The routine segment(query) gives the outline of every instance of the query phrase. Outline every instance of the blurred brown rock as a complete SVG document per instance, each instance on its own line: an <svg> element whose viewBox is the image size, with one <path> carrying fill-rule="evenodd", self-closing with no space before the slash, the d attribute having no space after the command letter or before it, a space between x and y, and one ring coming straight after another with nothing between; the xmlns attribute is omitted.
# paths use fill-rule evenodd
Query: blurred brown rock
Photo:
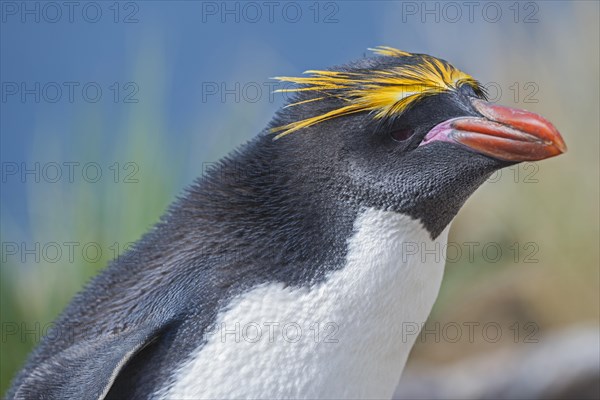
<svg viewBox="0 0 600 400"><path fill-rule="evenodd" d="M600 399L600 331L597 326L579 326L556 331L546 336L534 346L517 345L467 358L451 364L436 366L421 362L408 367L404 373L394 396L395 399Z"/></svg>

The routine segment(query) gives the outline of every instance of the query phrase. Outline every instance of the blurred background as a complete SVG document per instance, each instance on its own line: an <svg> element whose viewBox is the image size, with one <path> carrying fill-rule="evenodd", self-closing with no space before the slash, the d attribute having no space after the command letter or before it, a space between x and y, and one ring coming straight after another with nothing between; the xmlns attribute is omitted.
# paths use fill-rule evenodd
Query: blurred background
<svg viewBox="0 0 600 400"><path fill-rule="evenodd" d="M566 155L534 164L524 164L495 174L467 203L452 226L445 280L431 316L414 349L396 396L400 398L537 398L573 395L598 397L599 329L599 130L600 91L599 76L599 3L594 1L510 2L412 2L408 1L240 2L151 1L121 2L2 2L1 7L0 70L2 87L0 116L2 176L1 197L1 346L0 393L4 393L16 371L52 321L84 283L149 229L179 192L213 162L261 131L286 98L271 91L282 86L267 78L329 67L369 55L367 49L381 44L444 58L487 85L492 101L536 111L555 123L570 148Z"/></svg>

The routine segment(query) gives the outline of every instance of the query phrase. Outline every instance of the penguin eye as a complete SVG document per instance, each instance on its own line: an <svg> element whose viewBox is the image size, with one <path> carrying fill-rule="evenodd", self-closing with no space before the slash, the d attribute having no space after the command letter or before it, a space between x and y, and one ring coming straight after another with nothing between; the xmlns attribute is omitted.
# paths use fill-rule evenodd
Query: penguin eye
<svg viewBox="0 0 600 400"><path fill-rule="evenodd" d="M403 128L401 129L395 130L391 132L391 135L393 139L399 142L403 142L410 138L414 133L413 129L407 128Z"/></svg>

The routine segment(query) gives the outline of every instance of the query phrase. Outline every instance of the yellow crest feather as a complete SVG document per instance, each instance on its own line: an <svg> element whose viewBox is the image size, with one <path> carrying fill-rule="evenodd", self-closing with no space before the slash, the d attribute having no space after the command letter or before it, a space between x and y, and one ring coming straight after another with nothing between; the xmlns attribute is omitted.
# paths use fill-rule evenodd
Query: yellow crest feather
<svg viewBox="0 0 600 400"><path fill-rule="evenodd" d="M361 112L371 112L376 120L400 114L417 101L426 96L456 89L463 84L467 84L477 91L482 91L476 80L469 75L438 59L427 55L416 55L386 46L379 46L374 49L369 49L382 56L415 58L413 62L387 69L356 72L311 70L305 72L308 77L275 77L278 81L295 83L302 86L296 88L275 90L282 93L316 92L319 96L287 105L289 107L333 97L343 100L347 104L341 107L319 115L271 129L271 133L277 133L276 139L301 129L335 118Z"/></svg>

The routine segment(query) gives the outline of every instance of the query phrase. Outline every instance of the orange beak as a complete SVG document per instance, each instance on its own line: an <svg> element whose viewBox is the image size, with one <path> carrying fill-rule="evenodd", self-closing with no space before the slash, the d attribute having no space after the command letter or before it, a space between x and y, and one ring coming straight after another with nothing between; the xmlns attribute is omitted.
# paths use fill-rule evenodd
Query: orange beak
<svg viewBox="0 0 600 400"><path fill-rule="evenodd" d="M464 117L452 119L444 122L433 128L427 135L422 144L437 140L455 142L463 145L474 151L496 159L512 162L535 161L552 157L565 152L567 148L558 130L548 121L539 115L523 110L493 104L477 99L472 99L473 107L484 117Z"/></svg>

